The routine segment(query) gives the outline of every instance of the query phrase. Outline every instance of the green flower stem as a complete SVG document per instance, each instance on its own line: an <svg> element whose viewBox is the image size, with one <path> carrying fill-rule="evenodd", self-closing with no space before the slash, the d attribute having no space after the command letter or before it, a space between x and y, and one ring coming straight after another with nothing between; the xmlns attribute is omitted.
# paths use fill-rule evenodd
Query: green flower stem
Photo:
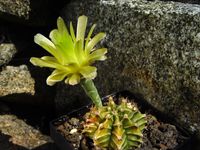
<svg viewBox="0 0 200 150"><path fill-rule="evenodd" d="M93 81L92 80L84 79L80 81L81 85L83 88L86 94L90 97L92 101L95 105L96 107L100 107L102 106L102 102L97 90L95 86Z"/></svg>

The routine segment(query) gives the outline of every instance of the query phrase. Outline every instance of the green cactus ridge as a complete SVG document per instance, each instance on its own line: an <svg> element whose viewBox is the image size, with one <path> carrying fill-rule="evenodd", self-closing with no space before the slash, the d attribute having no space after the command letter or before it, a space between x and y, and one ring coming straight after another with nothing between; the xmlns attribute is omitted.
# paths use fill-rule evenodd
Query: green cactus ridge
<svg viewBox="0 0 200 150"><path fill-rule="evenodd" d="M94 145L99 148L103 149L126 150L135 148L140 147L143 141L142 142L143 135L142 133L147 123L146 116L145 114L140 113L138 109L131 103L127 102L127 100L123 98L122 97L121 103L120 105L116 105L112 97L109 97L109 100L107 105L100 107L95 107L95 106L91 108L90 112L86 113L83 133L87 136L93 139Z"/></svg>

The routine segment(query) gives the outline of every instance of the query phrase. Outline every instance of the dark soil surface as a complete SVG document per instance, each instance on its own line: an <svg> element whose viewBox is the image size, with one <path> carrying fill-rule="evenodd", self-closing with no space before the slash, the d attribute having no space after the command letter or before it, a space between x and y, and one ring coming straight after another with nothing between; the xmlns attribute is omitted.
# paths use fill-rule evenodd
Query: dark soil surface
<svg viewBox="0 0 200 150"><path fill-rule="evenodd" d="M149 115L148 118L148 122L146 130L144 130L144 142L140 149L139 147L138 150L151 150L149 149L156 150L162 150L173 149L177 149L177 147L181 145L186 141L183 140L187 137L185 137L177 130L176 126L170 124L157 121L153 116Z"/></svg>

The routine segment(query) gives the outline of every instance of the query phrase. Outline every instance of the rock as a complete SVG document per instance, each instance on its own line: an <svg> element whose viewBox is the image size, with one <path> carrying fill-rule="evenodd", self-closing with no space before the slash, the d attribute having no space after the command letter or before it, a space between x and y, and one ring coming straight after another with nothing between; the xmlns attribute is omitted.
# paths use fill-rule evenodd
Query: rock
<svg viewBox="0 0 200 150"><path fill-rule="evenodd" d="M97 64L98 68L98 76L94 81L101 95L106 95L113 92L123 90L129 90L145 99L151 104L161 111L171 116L184 127L191 131L196 131L200 132L200 63L200 40L199 36L200 32L200 6L198 5L169 2L162 2L158 1L152 2L133 0L89 0L85 1L73 1L67 6L63 13L64 19L68 22L72 19L75 25L78 16L83 14L89 16L89 27L94 23L97 23L96 31L105 31L107 35L106 39L100 44L108 48L108 58L105 62ZM68 86L59 84L57 91L56 104L61 112L60 106L62 103L62 108L70 108L66 104L72 99L74 95L80 95L79 98L83 101L83 95L79 89L75 90ZM75 96L73 103L78 103Z"/></svg>
<svg viewBox="0 0 200 150"><path fill-rule="evenodd" d="M3 43L1 44L0 45L0 66L1 66L8 63L13 57L17 51L15 45L11 43Z"/></svg>
<svg viewBox="0 0 200 150"><path fill-rule="evenodd" d="M188 3L193 4L200 4L199 0L174 0L172 1L177 2ZM163 1L171 1L169 0L160 0ZM154 0L146 0L149 1L156 1Z"/></svg>
<svg viewBox="0 0 200 150"><path fill-rule="evenodd" d="M30 0L14 0L16 1L10 0L0 0L0 16L3 12L4 13L16 16L20 18L24 18L27 19L29 18L29 14L31 9L30 8Z"/></svg>
<svg viewBox="0 0 200 150"><path fill-rule="evenodd" d="M52 21L57 18L58 14L59 16L59 12L63 7L64 5L62 4L67 4L68 2L68 0L61 0L55 1L47 0L43 1L39 0L18 0L12 1L14 0L0 0L0 18L13 23L19 23L23 25L34 26L49 26L49 24L52 24Z"/></svg>
<svg viewBox="0 0 200 150"><path fill-rule="evenodd" d="M48 132L49 121L55 117L54 104L55 91L54 87L47 86L45 81L47 76L46 74L50 71L47 69L32 66L21 65L19 66L6 66L0 73L0 106L1 104L0 110L0 114L11 113L17 114L20 117L24 118L29 121L41 128L42 132Z"/></svg>
<svg viewBox="0 0 200 150"><path fill-rule="evenodd" d="M67 85L64 83L58 83L56 91L55 104L56 109L56 113L61 115L64 114L65 114L79 108L80 107L86 105L90 102L89 98L86 96L83 89L81 89L80 85L72 86Z"/></svg>
<svg viewBox="0 0 200 150"><path fill-rule="evenodd" d="M54 21L60 14L60 10L62 10L63 6L67 4L70 1L68 0L56 0L58 1L47 0L43 1L39 0L32 0L31 3L31 8L30 17L28 23L32 25L33 26L49 26L54 25L55 22Z"/></svg>
<svg viewBox="0 0 200 150"><path fill-rule="evenodd" d="M10 112L10 110L9 106L5 104L5 103L0 101L0 114L6 114Z"/></svg>
<svg viewBox="0 0 200 150"><path fill-rule="evenodd" d="M15 114L19 117L24 119L31 124L40 128L43 133L49 133L49 122L55 117L54 104L55 91L54 87L47 86L45 81L47 76L46 74L50 71L47 69L31 66L26 65L22 65L14 67L15 66L6 66L0 73L0 114L5 114L9 113Z"/></svg>
<svg viewBox="0 0 200 150"><path fill-rule="evenodd" d="M32 95L35 93L34 86L35 81L31 77L31 76L26 65L22 65L18 67L8 66L6 66L0 73L0 97L12 94L17 94L24 93Z"/></svg>
<svg viewBox="0 0 200 150"><path fill-rule="evenodd" d="M14 115L0 115L0 132L6 135L10 136L9 141L14 144L25 148L28 149L33 149L40 146L48 143L52 143L52 141L50 137L44 135L38 130L29 125L24 121L18 118ZM1 145L1 141L0 143Z"/></svg>

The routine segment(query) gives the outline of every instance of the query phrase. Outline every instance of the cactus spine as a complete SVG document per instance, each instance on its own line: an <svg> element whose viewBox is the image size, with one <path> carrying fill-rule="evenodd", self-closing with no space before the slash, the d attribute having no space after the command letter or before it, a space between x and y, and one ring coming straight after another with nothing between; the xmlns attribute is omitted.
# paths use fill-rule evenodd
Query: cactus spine
<svg viewBox="0 0 200 150"><path fill-rule="evenodd" d="M142 132L145 127L146 123L147 123L145 114L141 114L137 108L132 104L128 102L127 101L127 100L123 98L120 105L116 105L112 97L110 97L107 105L106 106L98 107L98 108L95 106L91 108L90 112L86 113L85 117L86 121L85 121L83 133L84 133L92 139L93 139L94 145L99 148L103 149L126 150L132 148L136 148L140 146L142 142L143 135Z"/></svg>

